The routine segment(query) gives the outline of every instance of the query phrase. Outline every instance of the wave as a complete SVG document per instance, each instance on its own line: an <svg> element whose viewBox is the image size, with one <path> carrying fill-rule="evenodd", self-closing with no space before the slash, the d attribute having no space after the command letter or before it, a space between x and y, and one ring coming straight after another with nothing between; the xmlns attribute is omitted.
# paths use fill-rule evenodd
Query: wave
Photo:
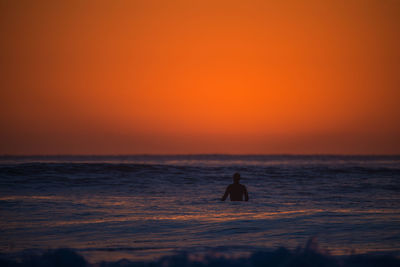
<svg viewBox="0 0 400 267"><path fill-rule="evenodd" d="M320 249L314 239L311 238L304 249L290 250L282 247L271 251L260 251L252 253L250 256L234 257L221 256L218 252L207 253L203 255L196 255L190 252L183 252L170 256L166 256L154 261L143 261L137 262L124 259L113 262L89 263L84 257L77 252L71 249L63 249L49 250L43 253L25 251L19 258L12 257L6 254L0 254L0 266L21 267L41 266L46 267L89 267L93 266L110 267L162 267L178 266L193 267L222 267L226 266L235 267L243 266L252 267L266 266L275 267L322 267L326 266L331 267L353 267L357 266L370 267L374 266L389 267L400 266L400 259L392 255L362 254L356 254L344 256L331 256L328 251Z"/></svg>
<svg viewBox="0 0 400 267"><path fill-rule="evenodd" d="M224 172L233 168L238 171L245 172L251 172L255 171L260 174L279 175L288 175L292 171L298 174L306 175L312 172L320 174L346 174L350 173L355 174L400 174L400 170L399 166L388 167L362 166L329 166L320 165L300 166L296 165L276 166L249 166L238 164L231 166L201 166L172 164L132 163L36 163L7 164L0 164L0 173L10 175L34 175L47 173L50 174L69 174L90 173L94 174L99 173L132 173L144 171L149 172L153 171L156 172L187 172L196 171L200 169L220 171Z"/></svg>

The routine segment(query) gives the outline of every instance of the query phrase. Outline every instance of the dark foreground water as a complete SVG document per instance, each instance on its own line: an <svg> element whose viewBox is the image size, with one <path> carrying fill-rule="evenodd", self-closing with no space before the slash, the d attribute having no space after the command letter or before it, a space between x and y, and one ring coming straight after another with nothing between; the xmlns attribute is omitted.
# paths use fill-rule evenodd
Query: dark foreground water
<svg viewBox="0 0 400 267"><path fill-rule="evenodd" d="M278 247L285 247L290 257L305 252L297 247L305 247L308 240L313 237L318 240L320 254L327 255L326 249L335 257L352 254L387 255L400 256L400 156L250 156L195 155L191 156L114 156L0 157L0 253L4 255L41 254L50 249L65 247L70 248L90 262L117 261L124 258L133 261L155 262L164 256L181 255L183 250L192 255L202 255L212 253L232 259L228 265L234 265L238 261L254 257L256 251L268 251L279 254ZM221 202L220 199L234 172L240 172L243 178L241 182L248 187L250 202Z"/></svg>

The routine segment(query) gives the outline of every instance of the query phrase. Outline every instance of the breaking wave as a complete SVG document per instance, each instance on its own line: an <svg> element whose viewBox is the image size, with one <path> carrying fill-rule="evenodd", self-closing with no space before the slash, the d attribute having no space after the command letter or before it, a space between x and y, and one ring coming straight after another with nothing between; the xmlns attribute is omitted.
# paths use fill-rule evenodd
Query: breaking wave
<svg viewBox="0 0 400 267"><path fill-rule="evenodd" d="M72 266L77 267L89 267L93 266L110 267L170 267L174 266L195 267L237 267L241 266L254 267L268 266L273 267L352 267L360 266L367 267L379 266L382 267L394 267L400 266L400 259L391 255L363 254L359 254L344 256L331 256L328 251L321 250L313 239L310 239L304 249L290 250L282 247L271 251L261 251L255 252L248 256L236 257L231 257L223 256L215 251L201 255L189 252L181 252L171 256L166 256L154 261L131 261L124 259L112 262L89 263L84 257L77 252L71 249L63 249L49 250L42 253L25 252L17 258L4 254L0 256L0 266L15 267L68 267Z"/></svg>

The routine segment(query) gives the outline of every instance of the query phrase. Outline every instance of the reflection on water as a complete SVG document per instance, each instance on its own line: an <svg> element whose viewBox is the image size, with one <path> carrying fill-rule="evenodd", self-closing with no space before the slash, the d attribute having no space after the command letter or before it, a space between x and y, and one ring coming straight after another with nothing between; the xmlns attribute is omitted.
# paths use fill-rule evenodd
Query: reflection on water
<svg viewBox="0 0 400 267"><path fill-rule="evenodd" d="M96 158L69 158L69 163L62 162L66 158L45 158L44 162L34 163L26 159L9 159L0 165L0 252L11 252L23 249L69 247L77 249L90 260L150 259L182 250L201 251L214 248L224 248L236 255L242 255L256 250L281 246L292 248L305 244L310 237L317 236L321 246L336 254L388 251L400 254L400 160L395 157L307 157L261 156L243 157L219 156L201 157L150 157L131 157L121 161L112 157L103 162ZM219 201L226 187L231 181L232 174L240 170L250 195L250 201L241 203Z"/></svg>

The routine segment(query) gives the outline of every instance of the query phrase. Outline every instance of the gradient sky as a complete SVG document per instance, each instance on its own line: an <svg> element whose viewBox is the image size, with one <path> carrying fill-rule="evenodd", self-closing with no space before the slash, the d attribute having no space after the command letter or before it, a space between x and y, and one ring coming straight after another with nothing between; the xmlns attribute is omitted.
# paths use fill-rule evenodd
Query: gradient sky
<svg viewBox="0 0 400 267"><path fill-rule="evenodd" d="M223 153L269 154L273 153L374 154L400 154L400 1L375 0L341 1L153 1L149 0L137 1L24 1L2 0L0 4L0 154L52 154Z"/></svg>

